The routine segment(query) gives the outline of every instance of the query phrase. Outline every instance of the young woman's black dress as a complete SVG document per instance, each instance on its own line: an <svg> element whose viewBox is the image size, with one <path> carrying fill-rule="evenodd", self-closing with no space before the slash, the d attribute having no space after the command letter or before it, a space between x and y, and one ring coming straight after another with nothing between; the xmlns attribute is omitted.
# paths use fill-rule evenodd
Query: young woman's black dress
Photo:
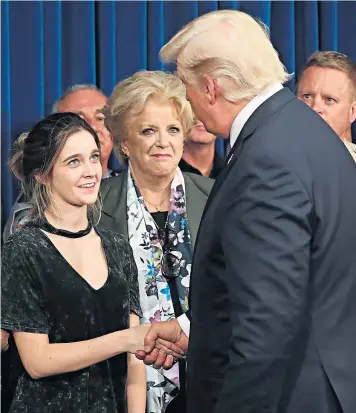
<svg viewBox="0 0 356 413"><path fill-rule="evenodd" d="M13 235L4 246L2 261L2 328L14 331L48 334L50 343L67 343L92 339L116 331L128 328L130 311L141 315L137 277L137 271L130 246L123 237L107 230L95 229L101 238L108 265L108 280L98 291L91 287L67 262L44 233L39 228L29 227ZM35 380L31 378L23 368L19 378L10 412L47 413L123 413L127 411L126 400L127 354L122 354L110 359L75 372L61 374Z"/></svg>

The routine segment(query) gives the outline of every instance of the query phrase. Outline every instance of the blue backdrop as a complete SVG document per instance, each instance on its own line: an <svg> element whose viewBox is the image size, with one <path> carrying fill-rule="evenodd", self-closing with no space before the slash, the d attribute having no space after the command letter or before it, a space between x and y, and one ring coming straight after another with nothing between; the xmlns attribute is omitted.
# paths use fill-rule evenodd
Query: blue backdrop
<svg viewBox="0 0 356 413"><path fill-rule="evenodd" d="M1 77L2 129L1 133L2 187L2 220L6 219L17 194L17 186L7 170L7 160L12 143L21 132L27 130L38 120L50 112L53 103L67 86L77 83L95 83L108 95L116 83L139 69L165 69L157 56L161 46L181 27L195 17L215 9L237 9L245 11L259 18L270 27L272 40L289 72L297 74L308 56L315 50L338 50L356 60L356 2L332 1L134 1L47 1L2 1L1 6L1 50L2 66ZM294 88L295 78L289 85Z"/></svg>

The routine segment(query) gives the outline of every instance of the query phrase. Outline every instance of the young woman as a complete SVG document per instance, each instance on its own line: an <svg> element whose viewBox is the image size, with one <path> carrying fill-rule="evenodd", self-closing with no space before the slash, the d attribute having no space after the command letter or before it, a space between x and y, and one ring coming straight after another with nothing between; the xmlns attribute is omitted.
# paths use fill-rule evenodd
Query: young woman
<svg viewBox="0 0 356 413"><path fill-rule="evenodd" d="M14 173L21 178L23 190L33 207L29 222L23 230L10 237L3 249L2 266L2 329L12 332L23 366L17 385L10 412L137 413L145 413L146 385L144 365L131 354L142 348L147 326L139 326L140 307L136 267L130 247L123 237L95 226L101 217L98 193L101 178L100 147L97 135L84 120L72 113L53 114L37 123L24 141L23 150L16 154L11 166Z"/></svg>

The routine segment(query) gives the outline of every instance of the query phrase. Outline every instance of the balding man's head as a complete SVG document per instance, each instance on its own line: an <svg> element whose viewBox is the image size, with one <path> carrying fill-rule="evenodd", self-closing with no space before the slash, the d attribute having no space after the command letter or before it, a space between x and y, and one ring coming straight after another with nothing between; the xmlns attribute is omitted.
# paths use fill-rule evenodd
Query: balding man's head
<svg viewBox="0 0 356 413"><path fill-rule="evenodd" d="M102 110L107 101L107 98L100 89L93 85L76 85L69 88L66 91L56 102L53 107L53 112L72 112L77 114L83 118L95 131L97 133L100 140L103 169L106 170L108 160L110 156L113 146L111 135L105 127L104 122L104 117Z"/></svg>

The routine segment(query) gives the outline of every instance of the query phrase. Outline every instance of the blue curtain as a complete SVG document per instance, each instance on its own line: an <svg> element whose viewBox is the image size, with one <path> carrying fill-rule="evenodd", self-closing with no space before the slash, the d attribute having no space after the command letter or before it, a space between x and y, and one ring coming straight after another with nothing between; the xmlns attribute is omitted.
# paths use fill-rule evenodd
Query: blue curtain
<svg viewBox="0 0 356 413"><path fill-rule="evenodd" d="M75 83L95 83L109 96L116 82L141 69L173 69L163 65L158 58L159 49L181 27L197 16L218 9L237 9L247 12L260 19L270 27L271 38L289 72L298 74L307 57L315 50L338 50L356 60L356 2L340 1L146 1L50 1L2 1L1 6L1 23L2 27L1 46L2 67L1 76L1 95L2 111L1 115L2 205L2 221L7 218L17 194L17 186L7 169L7 160L12 143L20 133L27 130L38 120L51 111L51 106L65 88ZM293 90L295 83L294 78L289 84Z"/></svg>

